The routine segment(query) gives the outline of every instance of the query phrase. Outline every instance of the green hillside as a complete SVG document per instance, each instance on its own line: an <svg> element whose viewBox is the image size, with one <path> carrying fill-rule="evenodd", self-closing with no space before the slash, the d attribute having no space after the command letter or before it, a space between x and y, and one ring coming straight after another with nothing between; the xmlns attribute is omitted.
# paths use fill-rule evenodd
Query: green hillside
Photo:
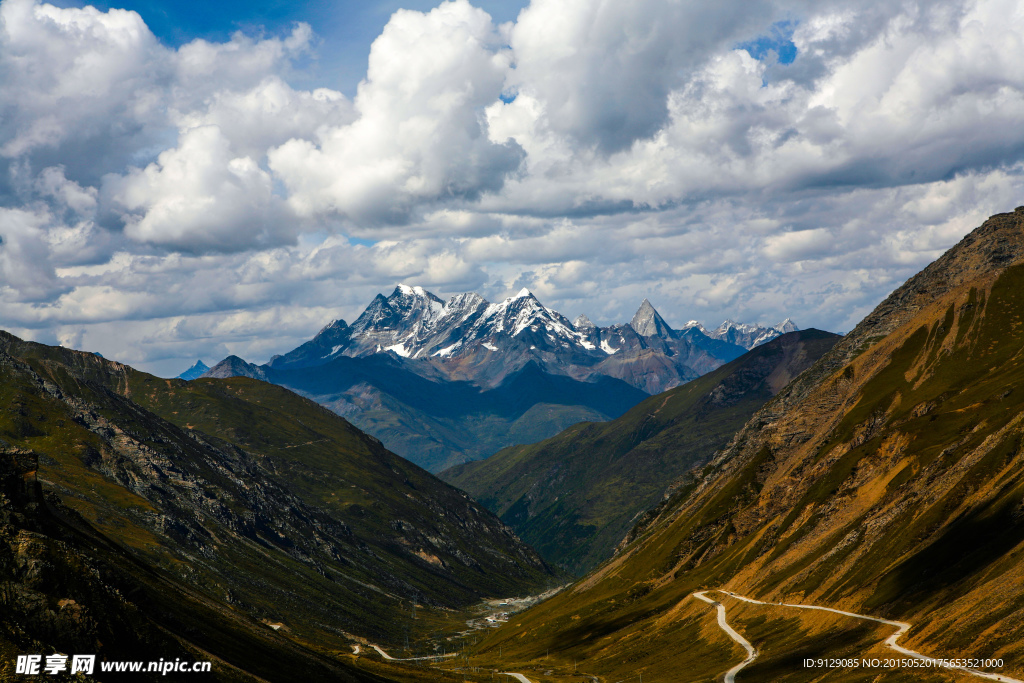
<svg viewBox="0 0 1024 683"><path fill-rule="evenodd" d="M667 392L648 398L613 422L577 424L553 438L536 444L507 448L485 460L461 465L442 472L440 477L466 491L497 514L549 561L581 575L609 557L642 512L659 503L672 481L705 464L763 404L791 378L810 366L840 338L814 329L786 334L695 380Z"/></svg>
<svg viewBox="0 0 1024 683"><path fill-rule="evenodd" d="M386 643L402 643L407 634L414 646L459 610L486 596L537 592L556 580L554 574L495 517L462 494L394 454L329 411L282 388L249 379L184 381L160 379L85 353L24 342L0 332L0 445L38 461L35 474L44 489L112 544L130 562L215 605L249 624L280 623L289 637L330 650L350 651L348 633ZM413 602L421 605L417 621L409 615Z"/></svg>

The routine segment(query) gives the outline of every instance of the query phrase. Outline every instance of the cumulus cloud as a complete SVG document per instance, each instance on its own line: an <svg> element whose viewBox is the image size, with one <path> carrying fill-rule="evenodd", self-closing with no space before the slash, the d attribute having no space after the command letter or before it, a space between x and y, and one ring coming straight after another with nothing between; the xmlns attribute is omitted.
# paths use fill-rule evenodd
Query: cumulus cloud
<svg viewBox="0 0 1024 683"><path fill-rule="evenodd" d="M463 0L453 0L425 13L403 10L397 11L371 49L367 74L353 103L358 116L352 124L320 130L315 140L295 139L269 152L270 167L289 188L291 205L302 215L333 211L357 223L405 222L418 203L452 198L475 199L483 192L500 190L505 176L519 166L523 153L516 143L489 140L479 109L497 99L512 59L510 51L500 48L501 40L488 15Z"/></svg>
<svg viewBox="0 0 1024 683"><path fill-rule="evenodd" d="M294 240L296 220L286 208L283 200L274 195L272 179L251 157L233 157L228 140L217 126L208 125L187 130L182 136L177 147L160 154L157 161L142 169L132 169L127 176L109 178L107 190L113 204L124 209L125 232L131 239L186 251L233 251L249 247L270 246Z"/></svg>
<svg viewBox="0 0 1024 683"><path fill-rule="evenodd" d="M627 149L635 140L649 138L662 128L669 116L668 95L685 82L687 72L703 64L709 54L734 43L738 37L771 23L771 4L757 1L746 3L742 12L727 3L691 3L645 0L623 3L612 0L535 0L521 13L511 32L511 43L516 59L515 69L510 72L507 85L511 92L529 97L533 103L540 103L550 129L571 137L584 146L611 152Z"/></svg>
<svg viewBox="0 0 1024 683"><path fill-rule="evenodd" d="M1024 46L1024 13L1015 0L937 0L905 3L787 0L708 4L658 0L532 0L515 21L499 26L467 0L442 2L430 12L396 11L370 50L365 78L351 98L329 87L294 88L293 65L314 52L314 28L300 24L281 36L236 35L222 43L197 40L174 49L161 44L134 11L57 8L34 0L0 0L0 323L25 335L85 347L164 371L233 352L260 361L299 342L332 318L356 316L373 294L405 279L444 294L475 289L495 299L528 285L549 305L605 323L627 320L643 297L650 297L673 325L696 317L712 325L724 317L772 322L790 315L800 324L844 331L892 289L991 214L1024 203L1024 75L1016 61ZM760 46L790 40L797 57L789 64Z"/></svg>

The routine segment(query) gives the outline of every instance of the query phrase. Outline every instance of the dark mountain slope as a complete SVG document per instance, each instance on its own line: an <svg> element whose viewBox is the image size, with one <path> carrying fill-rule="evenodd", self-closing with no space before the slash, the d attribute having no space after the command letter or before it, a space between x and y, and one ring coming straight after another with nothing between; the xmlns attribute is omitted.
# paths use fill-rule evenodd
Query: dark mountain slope
<svg viewBox="0 0 1024 683"><path fill-rule="evenodd" d="M89 354L24 342L0 332L0 439L38 454L40 481L104 534L130 551L137 559L255 619L283 622L295 636L341 648L345 632L398 642L407 624L397 619L414 599L424 604L452 608L468 605L485 595L524 592L545 585L552 576L537 556L490 514L458 492L392 453L333 413L282 388L253 380L163 380Z"/></svg>
<svg viewBox="0 0 1024 683"><path fill-rule="evenodd" d="M483 461L457 466L439 476L469 493L501 517L548 560L581 574L608 558L640 513L659 502L670 481L708 462L715 451L724 446L748 418L792 378L809 367L840 338L836 335L815 330L786 334L689 383L644 401L612 422L579 424L552 438L533 445L508 448Z"/></svg>
<svg viewBox="0 0 1024 683"><path fill-rule="evenodd" d="M15 680L14 665L17 654L62 652L97 655L98 661L155 661L160 660L213 661L212 681L288 681L297 669L310 681L377 681L386 680L323 656L288 639L255 620L147 566L102 535L53 496L45 496L36 475L39 464L34 453L0 443L0 680ZM110 677L114 680L172 681L185 679L189 676L136 673Z"/></svg>
<svg viewBox="0 0 1024 683"><path fill-rule="evenodd" d="M581 420L604 420L619 416L646 396L643 392L619 380L601 375L585 382L565 376L545 374L533 361L506 377L500 385L486 390L467 381L447 381L429 366L383 353L362 357L339 356L322 365L277 369L265 366L254 366L231 356L207 373L214 377L250 376L264 379L297 392L354 421L356 425L376 435L389 448L426 468L438 470L458 462L484 457L507 445L537 441Z"/></svg>
<svg viewBox="0 0 1024 683"><path fill-rule="evenodd" d="M900 644L938 657L1003 658L1002 675L1024 676L1024 400L1024 212L1022 206L1013 213L996 215L900 288L817 363L759 411L699 477L686 483L635 532L636 540L616 558L575 587L525 615L501 635L507 655L520 642L520 657L533 658L542 644L592 663L591 671L618 672L661 669L668 653L674 653L672 666L709 679L730 666L715 632L702 629L714 616L689 596L698 587L724 587L765 600L823 605L912 623ZM766 680L816 680L831 674L802 670L799 660L821 652L822 643L794 637L777 653L793 661L785 676L760 674ZM921 680L945 680L945 674L923 670ZM754 643L763 652L772 646L768 640Z"/></svg>

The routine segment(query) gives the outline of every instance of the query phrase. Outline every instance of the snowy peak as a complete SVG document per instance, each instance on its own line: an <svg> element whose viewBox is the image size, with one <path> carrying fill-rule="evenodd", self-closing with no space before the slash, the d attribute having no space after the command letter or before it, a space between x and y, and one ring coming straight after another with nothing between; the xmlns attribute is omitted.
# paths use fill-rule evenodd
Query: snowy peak
<svg viewBox="0 0 1024 683"><path fill-rule="evenodd" d="M788 319L770 328L727 321L710 333L697 320L674 332L648 299L644 299L630 323L599 328L584 314L572 321L544 305L527 287L495 304L472 292L454 295L445 302L419 285L398 284L389 295L378 294L351 325L339 319L324 327L315 338L286 354L272 358L268 366L275 369L305 367L328 363L341 356L357 357L388 353L410 360L437 358L466 376L483 376L495 381L527 363L536 362L550 372L587 376L609 360L607 373L618 373L646 391L661 391L681 380L707 371L747 350L797 327ZM652 383L643 378L663 374L667 366L688 368ZM642 364L655 362L654 370Z"/></svg>
<svg viewBox="0 0 1024 683"><path fill-rule="evenodd" d="M502 333L510 337L516 337L528 330L537 333L543 334L564 340L576 340L580 336L566 318L557 312L547 308L525 288L515 296L505 299L502 303L489 305L484 313L478 330L488 336L498 335Z"/></svg>
<svg viewBox="0 0 1024 683"><path fill-rule="evenodd" d="M681 329L681 331L687 331L691 329L695 329L699 331L706 336L710 336L709 332L699 321L693 320L689 320Z"/></svg>
<svg viewBox="0 0 1024 683"><path fill-rule="evenodd" d="M717 339L741 346L748 349L754 348L770 341L784 334L800 330L790 318L786 318L782 323L769 327L764 327L758 324L740 323L727 319L717 328L708 334L711 338Z"/></svg>
<svg viewBox="0 0 1024 683"><path fill-rule="evenodd" d="M353 332L368 341L370 346L380 346L393 350L400 355L405 355L401 349L392 348L418 336L426 326L443 314L445 305L438 297L418 286L413 287L400 283L388 298L378 294L367 308L352 325Z"/></svg>
<svg viewBox="0 0 1024 683"><path fill-rule="evenodd" d="M773 326L774 329L784 334L795 331L798 331L799 329L796 325L790 318L787 318L781 322Z"/></svg>
<svg viewBox="0 0 1024 683"><path fill-rule="evenodd" d="M399 296L404 297L424 298L437 299L433 294L431 294L419 286L410 286L403 284L398 284L390 298L394 298Z"/></svg>
<svg viewBox="0 0 1024 683"><path fill-rule="evenodd" d="M630 322L630 326L640 335L646 337L656 336L666 338L671 338L672 334L672 330L649 301L646 297Z"/></svg>
<svg viewBox="0 0 1024 683"><path fill-rule="evenodd" d="M586 332L597 329L597 326L584 314L580 314L573 322L573 326L577 331Z"/></svg>

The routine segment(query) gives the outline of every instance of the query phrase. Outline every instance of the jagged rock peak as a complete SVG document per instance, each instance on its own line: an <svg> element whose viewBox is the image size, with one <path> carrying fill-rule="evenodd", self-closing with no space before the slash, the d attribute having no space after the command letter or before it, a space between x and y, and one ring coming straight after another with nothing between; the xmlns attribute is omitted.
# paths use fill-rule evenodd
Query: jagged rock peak
<svg viewBox="0 0 1024 683"><path fill-rule="evenodd" d="M210 369L207 365L200 360L197 360L196 363L187 370L178 375L177 379L190 380L198 378Z"/></svg>
<svg viewBox="0 0 1024 683"><path fill-rule="evenodd" d="M450 298L446 304L447 308L460 308L471 305L486 304L490 303L486 299L476 292L468 292L461 294L455 295Z"/></svg>
<svg viewBox="0 0 1024 683"><path fill-rule="evenodd" d="M671 336L671 329L646 297L643 302L630 322L630 326L641 336Z"/></svg>
<svg viewBox="0 0 1024 683"><path fill-rule="evenodd" d="M596 329L596 325L584 314L580 314L573 322L574 328L581 331Z"/></svg>
<svg viewBox="0 0 1024 683"><path fill-rule="evenodd" d="M314 338L334 331L346 329L348 326L345 320L341 319L337 319L329 323L322 328L321 329Z"/></svg>
<svg viewBox="0 0 1024 683"><path fill-rule="evenodd" d="M203 378L226 378L239 376L260 379L266 381L266 371L263 367L252 364L235 355L230 355L202 374Z"/></svg>

